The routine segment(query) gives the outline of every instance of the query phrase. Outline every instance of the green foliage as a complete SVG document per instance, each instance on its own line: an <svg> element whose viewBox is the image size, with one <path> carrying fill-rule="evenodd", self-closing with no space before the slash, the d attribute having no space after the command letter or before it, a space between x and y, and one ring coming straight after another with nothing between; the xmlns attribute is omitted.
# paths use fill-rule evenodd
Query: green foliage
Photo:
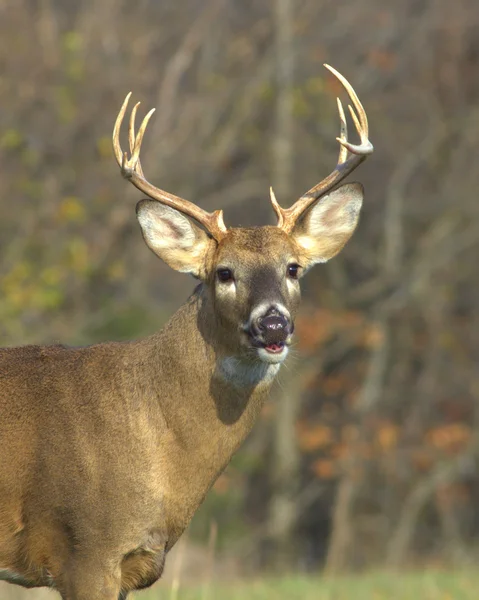
<svg viewBox="0 0 479 600"><path fill-rule="evenodd" d="M73 122L77 115L77 108L74 90L69 84L57 85L54 93L54 97L58 113L58 117L61 124L67 124Z"/></svg>
<svg viewBox="0 0 479 600"><path fill-rule="evenodd" d="M201 542L207 542L210 529L210 525L213 521L217 523L218 527L218 547L221 549L227 546L232 540L236 540L244 534L246 525L241 516L241 511L243 504L243 498L242 487L238 486L231 486L226 490L218 491L213 488L207 496L203 504L195 515L189 529L192 538Z"/></svg>
<svg viewBox="0 0 479 600"><path fill-rule="evenodd" d="M65 272L54 266L39 270L32 262L26 260L15 264L11 270L0 280L0 292L2 296L1 306L4 314L10 318L17 318L23 311L34 310L47 311L59 308L64 298L62 287L64 282Z"/></svg>
<svg viewBox="0 0 479 600"><path fill-rule="evenodd" d="M412 573L398 574L383 572L355 576L343 575L335 579L306 577L281 577L273 579L257 579L247 582L235 582L231 584L213 584L205 598L204 589L185 586L179 590L177 600L243 600L420 600L476 600L479 586L479 578L476 572L441 572L427 571L420 573ZM156 588L133 595L138 600L167 600L171 598L171 592L166 586L159 584Z"/></svg>
<svg viewBox="0 0 479 600"><path fill-rule="evenodd" d="M0 137L0 148L7 150L13 150L19 148L23 143L23 136L21 132L14 128L10 128L5 131Z"/></svg>
<svg viewBox="0 0 479 600"><path fill-rule="evenodd" d="M160 327L160 323L155 323L152 315L148 313L143 306L139 306L132 304L123 307L117 306L115 310L106 311L102 318L97 325L89 326L83 335L86 339L99 341L110 339L114 339L119 341L135 339L145 335ZM161 311L156 317L161 322L165 314ZM104 298L105 305L108 305L108 299Z"/></svg>
<svg viewBox="0 0 479 600"><path fill-rule="evenodd" d="M78 31L68 31L63 37L63 54L65 75L70 82L75 83L79 83L83 80L85 73L85 67L83 57L83 35Z"/></svg>
<svg viewBox="0 0 479 600"><path fill-rule="evenodd" d="M63 198L59 207L59 214L58 214L60 222L65 221L80 223L84 222L86 218L85 204L80 199L75 196L67 196Z"/></svg>

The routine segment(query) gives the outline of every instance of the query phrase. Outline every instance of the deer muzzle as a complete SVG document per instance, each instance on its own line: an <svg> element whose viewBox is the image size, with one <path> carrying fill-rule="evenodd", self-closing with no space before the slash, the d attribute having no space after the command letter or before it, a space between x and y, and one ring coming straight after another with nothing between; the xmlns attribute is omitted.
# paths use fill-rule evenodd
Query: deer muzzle
<svg viewBox="0 0 479 600"><path fill-rule="evenodd" d="M287 353L287 347L290 343L292 334L294 330L294 326L288 312L275 306L272 306L258 314L252 315L251 324L248 331L253 346L258 349L260 358L269 362L279 362L285 358ZM276 359L271 358L276 355Z"/></svg>

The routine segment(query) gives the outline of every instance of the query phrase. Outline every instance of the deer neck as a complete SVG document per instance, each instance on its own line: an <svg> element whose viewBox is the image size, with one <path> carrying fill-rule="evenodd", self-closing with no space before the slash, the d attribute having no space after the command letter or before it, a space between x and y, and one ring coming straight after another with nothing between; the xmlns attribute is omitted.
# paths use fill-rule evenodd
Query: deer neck
<svg viewBox="0 0 479 600"><path fill-rule="evenodd" d="M199 288L184 306L179 309L160 333L149 339L150 351L146 364L154 364L155 368L148 367L148 389L154 391L154 402L158 403L161 412L160 433L158 438L155 463L161 466L160 487L168 533L168 548L172 546L184 530L209 489L231 459L252 428L266 399L278 367L248 362L233 354L219 340L219 325L216 321L213 309L206 294Z"/></svg>
<svg viewBox="0 0 479 600"><path fill-rule="evenodd" d="M160 333L152 338L152 347L157 367L154 371L154 386L167 427L181 442L183 448L191 449L196 456L207 463L212 471L221 471L250 431L268 394L279 366L246 359L232 353L227 344L221 343L222 332L207 293L199 286L188 302L179 309Z"/></svg>

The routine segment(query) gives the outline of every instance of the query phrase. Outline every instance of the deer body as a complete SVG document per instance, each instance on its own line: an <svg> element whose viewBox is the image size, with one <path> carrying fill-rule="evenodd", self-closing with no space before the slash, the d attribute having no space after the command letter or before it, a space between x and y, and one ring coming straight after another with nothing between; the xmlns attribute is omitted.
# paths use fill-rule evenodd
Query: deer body
<svg viewBox="0 0 479 600"><path fill-rule="evenodd" d="M347 89L360 117L354 119L362 142L358 147L347 142L344 114L340 108L342 138L337 169L289 209L281 209L272 194L273 206L278 216L278 226L226 229L220 211L211 214L188 202L152 186L144 178L138 155L149 114L135 136L134 107L129 130L130 159L121 150L118 133L127 107L125 101L114 129L114 150L123 175L153 199L139 202L137 212L145 241L151 250L176 270L191 273L202 281L186 304L177 311L161 332L138 342L101 344L83 348L33 346L0 350L0 579L28 587L47 586L57 589L64 600L124 600L130 591L149 586L161 576L167 551L176 543L209 489L252 428L290 345L300 296L299 277L313 265L327 260L339 252L356 228L363 195L360 184L348 184L332 189L371 152L365 113L350 85L335 72Z"/></svg>
<svg viewBox="0 0 479 600"><path fill-rule="evenodd" d="M60 577L72 555L94 544L100 560L109 560L123 570L122 589L134 589L150 584L161 575L165 553L176 542L211 486L249 432L266 397L273 379L267 372L278 368L270 364L259 373L255 365L245 365L236 378L224 370L222 353L214 349L200 330L215 327L208 317L204 294L200 288L159 334L138 342L102 344L86 348L30 347L0 350L0 409L2 416L2 460L10 465L7 472L0 472L0 579L22 578L27 585L46 585ZM239 380L245 374L244 386Z"/></svg>

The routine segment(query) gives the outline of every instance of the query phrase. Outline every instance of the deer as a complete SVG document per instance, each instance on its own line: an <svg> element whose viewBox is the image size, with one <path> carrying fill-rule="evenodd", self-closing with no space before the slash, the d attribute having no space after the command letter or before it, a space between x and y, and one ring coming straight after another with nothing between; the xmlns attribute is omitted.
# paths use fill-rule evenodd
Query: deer
<svg viewBox="0 0 479 600"><path fill-rule="evenodd" d="M299 279L315 264L327 262L342 249L356 228L364 193L361 183L340 183L373 152L366 113L351 84L332 67L325 65L344 87L351 100L350 112L361 143L349 142L344 108L338 98L340 128L338 161L334 170L287 209L280 206L271 187L270 196L278 224L246 228L225 226L222 210L207 212L195 204L151 185L145 178L140 160L142 140L153 109L146 115L136 133L137 104L132 108L128 130L129 154L121 149L120 133L131 94L126 97L113 128L113 150L122 175L149 198L138 201L136 213L146 245L171 268L192 275L200 281L191 296L159 332L144 339L126 342L111 342L76 348L61 345L0 348L0 579L27 588L46 586L57 591L63 600L125 600L130 592L148 587L161 577L167 554L181 536L206 495L253 427L291 345L300 297Z"/></svg>

